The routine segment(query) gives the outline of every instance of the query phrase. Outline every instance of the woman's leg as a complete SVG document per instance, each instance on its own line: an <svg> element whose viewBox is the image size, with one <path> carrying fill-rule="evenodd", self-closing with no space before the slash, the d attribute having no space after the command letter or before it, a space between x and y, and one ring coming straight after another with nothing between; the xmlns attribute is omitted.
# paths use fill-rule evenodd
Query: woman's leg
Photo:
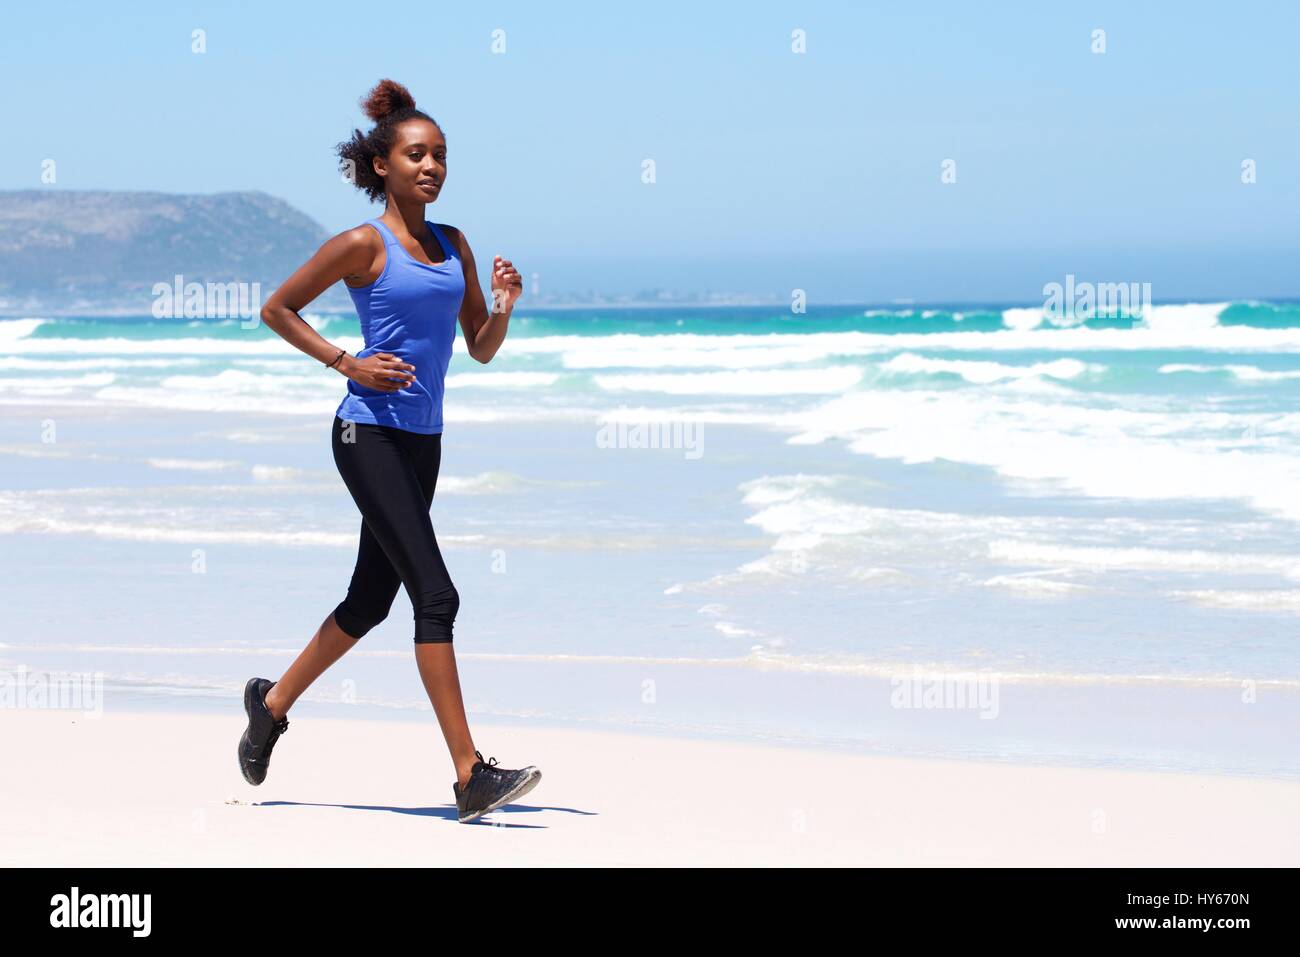
<svg viewBox="0 0 1300 957"><path fill-rule="evenodd" d="M465 713L452 642L416 642L415 653L418 669L427 694L432 704L455 767L458 783L463 786L469 781L471 768L476 761L475 749Z"/></svg>
<svg viewBox="0 0 1300 957"><path fill-rule="evenodd" d="M441 434L423 435L392 428L355 424L353 442L345 442L339 429L334 438L335 462L365 521L361 554L347 598L335 611L335 620L348 633L359 637L387 615L400 580L412 603L417 664L462 784L469 779L469 771L476 759L462 700L451 646L453 625L460 601L437 544L430 516L441 456Z"/></svg>
<svg viewBox="0 0 1300 957"><path fill-rule="evenodd" d="M318 629L308 644L283 675L266 694L265 701L268 709L277 720L285 716L299 696L326 670L355 644L356 640L342 631L335 622L332 612Z"/></svg>
<svg viewBox="0 0 1300 957"><path fill-rule="evenodd" d="M357 640L386 618L401 583L401 579L363 518L359 540L358 555L346 597L327 617L308 644L281 678L268 692L265 699L268 709L276 719L281 718L316 679L356 644Z"/></svg>
<svg viewBox="0 0 1300 957"><path fill-rule="evenodd" d="M400 584L401 579L362 517L357 557L346 597L328 616L290 667L266 694L265 703L274 718L282 718L311 684L355 644L360 637L386 618ZM343 421L335 417L331 441L334 458L342 473L348 461L340 456L341 446L352 445L347 439L355 439L364 425L353 423L353 429L345 435ZM381 433L371 443L378 444L384 439ZM355 499L357 492L350 489Z"/></svg>
<svg viewBox="0 0 1300 957"><path fill-rule="evenodd" d="M423 626L420 621L420 608L415 608L417 630L414 644L417 667L453 760L459 784L464 785L469 781L471 768L477 759L464 707L452 642L451 621L440 615L436 600L439 589L435 587L432 591L434 602L428 610L433 612L432 619L426 614ZM435 493L441 458L441 435L418 438L413 442L414 458L424 500L422 529L426 522L433 561L433 576L436 582L451 582L439 550L429 513ZM455 609L460 605L456 596Z"/></svg>

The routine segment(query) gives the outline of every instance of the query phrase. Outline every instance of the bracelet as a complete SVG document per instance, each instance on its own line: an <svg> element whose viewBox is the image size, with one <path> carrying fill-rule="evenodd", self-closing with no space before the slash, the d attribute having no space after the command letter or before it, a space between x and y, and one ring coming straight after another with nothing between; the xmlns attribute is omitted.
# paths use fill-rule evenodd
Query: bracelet
<svg viewBox="0 0 1300 957"><path fill-rule="evenodd" d="M341 359L344 354L346 354L346 350L342 349L332 362L326 365L326 368L334 368Z"/></svg>

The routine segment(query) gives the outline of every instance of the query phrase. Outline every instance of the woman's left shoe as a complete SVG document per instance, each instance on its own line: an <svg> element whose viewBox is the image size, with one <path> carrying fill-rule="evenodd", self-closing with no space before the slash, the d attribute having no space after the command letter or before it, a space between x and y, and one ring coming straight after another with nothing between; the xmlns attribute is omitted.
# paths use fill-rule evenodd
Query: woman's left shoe
<svg viewBox="0 0 1300 957"><path fill-rule="evenodd" d="M453 791L456 797L459 823L467 823L518 799L532 790L541 780L541 771L533 765L517 770L498 768L494 757L484 761L482 753L474 751L478 759L472 767L470 779L462 791L458 782L453 782Z"/></svg>

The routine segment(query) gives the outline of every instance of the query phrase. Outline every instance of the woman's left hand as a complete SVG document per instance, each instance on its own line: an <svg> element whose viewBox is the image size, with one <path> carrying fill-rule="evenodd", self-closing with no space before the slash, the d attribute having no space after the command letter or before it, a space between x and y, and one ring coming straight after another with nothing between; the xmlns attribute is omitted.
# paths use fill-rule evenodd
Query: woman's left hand
<svg viewBox="0 0 1300 957"><path fill-rule="evenodd" d="M510 310L523 291L522 278L509 260L496 255L491 281L494 312L504 312Z"/></svg>

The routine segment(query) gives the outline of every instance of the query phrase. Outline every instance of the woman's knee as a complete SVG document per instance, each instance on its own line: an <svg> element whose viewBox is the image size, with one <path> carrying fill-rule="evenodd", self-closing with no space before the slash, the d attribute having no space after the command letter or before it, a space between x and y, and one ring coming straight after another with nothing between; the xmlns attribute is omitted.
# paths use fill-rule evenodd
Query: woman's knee
<svg viewBox="0 0 1300 957"><path fill-rule="evenodd" d="M415 643L444 642L451 642L454 622L460 606L459 594L454 585L449 582L443 587L421 593L414 607L415 627Z"/></svg>
<svg viewBox="0 0 1300 957"><path fill-rule="evenodd" d="M391 607L391 602L387 605L353 606L346 599L336 607L333 614L335 622L344 633L355 639L359 639L386 619Z"/></svg>

